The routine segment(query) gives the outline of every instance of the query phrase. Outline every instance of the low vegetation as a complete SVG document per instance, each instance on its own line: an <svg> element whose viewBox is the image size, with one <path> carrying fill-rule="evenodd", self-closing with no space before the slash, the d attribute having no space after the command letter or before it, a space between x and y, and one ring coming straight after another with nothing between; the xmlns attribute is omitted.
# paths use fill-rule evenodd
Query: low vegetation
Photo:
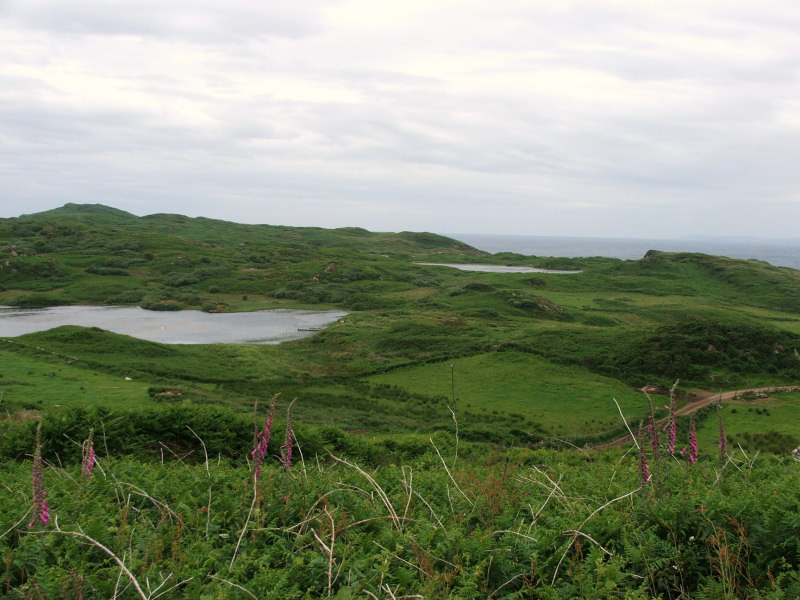
<svg viewBox="0 0 800 600"><path fill-rule="evenodd" d="M252 422L231 412L212 408L188 413L175 406L140 414L134 411L122 418L73 410L66 416L41 421L41 449L33 452L33 485L31 489L31 460L2 462L6 480L0 488L0 549L5 560L2 588L5 596L33 598L430 598L795 598L800 592L800 525L797 489L800 484L800 462L701 441L693 458L692 421L680 421L672 455L666 432L651 446L651 431L643 430L636 447L598 452L489 447L463 442L451 431L432 434L427 440L396 437L377 444L363 444L333 428L304 428L291 416L273 419L274 407ZM101 432L90 426L98 418L103 425Z"/></svg>
<svg viewBox="0 0 800 600"><path fill-rule="evenodd" d="M731 395L717 408L702 399L718 392L800 384L800 272L755 261L653 251L635 261L489 255L439 235L241 225L176 215L135 216L103 206L67 205L61 209L0 221L0 303L26 308L67 304L132 304L155 310L237 311L270 308L343 308L351 314L312 337L275 346L158 344L97 329L68 326L0 341L0 507L1 590L8 597L39 598L416 598L796 598L800 594L798 496L800 465L790 454L800 443L799 391ZM468 272L419 262L477 262L582 271L572 275ZM649 438L668 418L669 392L675 381L677 447ZM631 432L638 438L604 450L591 449ZM90 439L97 465L85 473ZM256 461L268 418L271 437ZM728 445L719 449L722 422Z"/></svg>

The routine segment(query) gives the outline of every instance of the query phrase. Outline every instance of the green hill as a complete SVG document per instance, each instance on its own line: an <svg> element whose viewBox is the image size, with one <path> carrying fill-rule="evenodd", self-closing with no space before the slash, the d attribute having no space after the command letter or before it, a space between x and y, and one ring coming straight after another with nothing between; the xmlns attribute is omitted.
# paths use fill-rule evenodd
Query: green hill
<svg viewBox="0 0 800 600"><path fill-rule="evenodd" d="M632 598L796 598L800 592L798 466L790 452L800 444L800 391L786 389L741 393L732 390L800 385L800 272L759 262L685 253L649 252L639 260L490 255L438 234L250 225L176 215L135 216L106 206L69 204L59 209L0 221L0 304L35 307L59 304L136 304L150 309L232 311L272 308L341 307L350 315L308 338L273 346L234 344L176 345L154 343L94 328L68 326L0 340L0 551L3 557L2 597L43 598ZM578 274L469 272L418 262L487 263L578 270ZM649 435L650 409L660 419L676 378L676 439ZM630 430L638 433L638 445L601 449ZM724 404L715 409L706 394L731 390Z"/></svg>
<svg viewBox="0 0 800 600"><path fill-rule="evenodd" d="M299 410L306 421L381 432L449 427L450 415L445 409L453 363L456 376L473 389L456 388L456 394L471 399L463 404L466 435L481 421L501 439L534 439L551 433L583 440L618 429L617 414L608 412L610 390L617 386L620 401L633 419L642 416L637 387L667 387L680 378L682 393L800 382L800 272L759 262L689 253L649 252L639 260L489 255L450 238L428 233L376 233L357 228L326 229L244 224L167 214L139 217L106 206L70 204L55 210L0 221L0 304L35 307L59 304L132 304L155 310L237 311L270 308L343 308L351 313L346 320L309 338L273 347L235 346L164 347L99 331L57 330L23 337L27 346L4 344L1 351L10 358L24 352L28 361L53 361L69 355L91 371L146 380L151 387L183 386L182 403L215 401L240 407L278 392L301 399ZM579 270L579 274L469 272L418 262L487 263ZM544 418L539 396L568 415L576 404L603 407L581 419ZM17 407L41 398L39 379L20 372L13 376L28 383L26 401L17 387L5 397ZM44 348L57 354L35 353L31 347ZM511 373L541 373L526 379ZM547 369L561 385L542 375Z"/></svg>

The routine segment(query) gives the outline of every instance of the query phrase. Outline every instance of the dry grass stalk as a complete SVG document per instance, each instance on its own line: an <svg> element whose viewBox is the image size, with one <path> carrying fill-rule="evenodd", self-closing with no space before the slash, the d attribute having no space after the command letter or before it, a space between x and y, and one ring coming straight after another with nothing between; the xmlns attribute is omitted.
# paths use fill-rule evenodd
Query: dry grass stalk
<svg viewBox="0 0 800 600"><path fill-rule="evenodd" d="M146 594L136 578L120 558L111 550L93 538L82 532L61 530L58 524L57 515L54 521L55 530L31 531L27 533L34 535L49 535L58 534L73 537L84 540L102 551L106 554L119 566L121 570L130 581L139 596L144 600L150 600L150 596Z"/></svg>
<svg viewBox="0 0 800 600"><path fill-rule="evenodd" d="M256 478L254 476L253 485L253 498L243 527L239 535L235 549L228 567L228 573L231 571L236 557L240 548L243 537L251 519L255 504L258 498L258 490Z"/></svg>
<svg viewBox="0 0 800 600"><path fill-rule="evenodd" d="M441 461L450 479L453 483L455 487L467 501L469 503L470 507L474 508L474 504L472 501L461 489L448 468L442 456L432 438L429 439Z"/></svg>
<svg viewBox="0 0 800 600"><path fill-rule="evenodd" d="M336 527L332 515L328 510L327 505L323 507L325 513L329 520L330 528L330 545L325 544L316 531L312 530L313 537L318 542L328 558L328 568L327 572L328 584L328 592L327 597L330 598L332 593L332 587L334 580L333 575L334 549L336 533Z"/></svg>
<svg viewBox="0 0 800 600"><path fill-rule="evenodd" d="M641 487L611 500L596 509L582 522L578 528L563 533L567 534L568 533L572 535L572 538L565 549L556 567L551 584L554 585L561 565L569 550L577 539L583 527L597 514L612 504L618 501L629 497L641 490Z"/></svg>
<svg viewBox="0 0 800 600"><path fill-rule="evenodd" d="M204 451L205 461L205 465L208 477L209 476L210 478L209 462L207 450L203 440L189 425L186 425L187 429L199 440L202 446Z"/></svg>
<svg viewBox="0 0 800 600"><path fill-rule="evenodd" d="M617 407L621 417L627 429L637 448L639 448L639 444L635 436L632 432L623 414L619 404L615 398L612 398Z"/></svg>
<svg viewBox="0 0 800 600"><path fill-rule="evenodd" d="M389 513L392 519L394 526L399 530L401 527L401 521L390 501L387 494L375 480L375 479L358 466L350 463L331 454L331 456L334 460L352 468L361 474L373 487Z"/></svg>
<svg viewBox="0 0 800 600"><path fill-rule="evenodd" d="M133 484L118 480L112 473L112 478L121 489L123 485L132 489L135 494L145 498L152 502L159 510L163 518L165 512L172 524L173 522L173 518L180 523L182 528L184 525L183 519L165 503L155 499L140 488ZM124 504L129 504L129 501Z"/></svg>
<svg viewBox="0 0 800 600"><path fill-rule="evenodd" d="M255 600L259 599L247 589L237 584L222 578L218 577L214 575L208 575L209 578L220 582L230 586L238 590L243 592Z"/></svg>

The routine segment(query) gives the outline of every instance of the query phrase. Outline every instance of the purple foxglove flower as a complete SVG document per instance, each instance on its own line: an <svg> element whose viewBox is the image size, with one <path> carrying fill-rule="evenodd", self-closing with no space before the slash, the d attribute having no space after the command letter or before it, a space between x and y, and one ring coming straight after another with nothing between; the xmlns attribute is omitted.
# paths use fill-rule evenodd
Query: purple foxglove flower
<svg viewBox="0 0 800 600"><path fill-rule="evenodd" d="M674 398L670 397L669 414L666 427L667 435L668 449L669 455L674 455L677 430L676 421L676 408Z"/></svg>
<svg viewBox="0 0 800 600"><path fill-rule="evenodd" d="M93 433L91 429L88 438L83 445L82 469L82 473L85 478L90 478L96 462L96 455L94 450L92 437Z"/></svg>
<svg viewBox="0 0 800 600"><path fill-rule="evenodd" d="M650 436L650 443L653 454L656 459L660 458L660 439L658 429L656 425L652 401L648 394L649 412L648 417L649 423L648 428Z"/></svg>
<svg viewBox="0 0 800 600"><path fill-rule="evenodd" d="M267 421L263 430L256 435L256 444L251 453L254 461L254 476L257 481L260 476L262 464L267 452L268 445L271 434L271 429L275 406L273 401L270 407L270 412Z"/></svg>
<svg viewBox="0 0 800 600"><path fill-rule="evenodd" d="M286 435L284 444L280 447L281 453L281 462L287 471L291 469L292 449L294 443L293 422L291 412L294 401L293 400L287 409L287 416Z"/></svg>
<svg viewBox="0 0 800 600"><path fill-rule="evenodd" d="M696 425L694 415L692 415L691 420L689 436L689 455L688 460L689 464L696 462L698 457L698 450L696 434Z"/></svg>
<svg viewBox="0 0 800 600"><path fill-rule="evenodd" d="M291 466L292 452L292 448L294 441L291 420L287 426L287 430L285 442L281 447L281 461L286 470L290 470Z"/></svg>
<svg viewBox="0 0 800 600"><path fill-rule="evenodd" d="M718 424L719 442L718 446L720 453L720 460L724 461L726 456L727 439L723 423L722 411L722 407L720 402L718 402L717 405Z"/></svg>

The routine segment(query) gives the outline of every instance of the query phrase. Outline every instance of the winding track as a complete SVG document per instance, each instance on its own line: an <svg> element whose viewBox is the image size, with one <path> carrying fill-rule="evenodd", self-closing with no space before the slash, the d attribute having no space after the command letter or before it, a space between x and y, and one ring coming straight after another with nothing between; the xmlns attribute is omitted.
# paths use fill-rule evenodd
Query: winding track
<svg viewBox="0 0 800 600"><path fill-rule="evenodd" d="M718 401L730 401L747 394L789 392L800 390L800 386L771 386L773 387L752 388L739 390L735 390L711 395L691 401L675 411L677 416L682 416L691 414ZM627 434L617 439L591 447L591 449L599 450L623 445L631 440L631 435ZM656 424L662 424L666 422L669 417L665 417L656 420Z"/></svg>

